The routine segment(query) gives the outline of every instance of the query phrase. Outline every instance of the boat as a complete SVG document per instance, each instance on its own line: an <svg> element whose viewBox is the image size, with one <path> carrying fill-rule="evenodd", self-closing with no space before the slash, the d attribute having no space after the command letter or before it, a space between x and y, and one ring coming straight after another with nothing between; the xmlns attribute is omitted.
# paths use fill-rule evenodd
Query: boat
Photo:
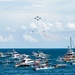
<svg viewBox="0 0 75 75"><path fill-rule="evenodd" d="M1 51L0 53L0 57L5 57L5 56Z"/></svg>
<svg viewBox="0 0 75 75"><path fill-rule="evenodd" d="M56 63L55 68L64 68L68 65L67 64L63 64L59 63L61 64L57 64Z"/></svg>
<svg viewBox="0 0 75 75"><path fill-rule="evenodd" d="M75 65L75 62L72 62L69 64L74 65Z"/></svg>
<svg viewBox="0 0 75 75"><path fill-rule="evenodd" d="M62 60L65 62L68 62L75 61L75 53L72 48L72 38L70 36L70 46L68 46L68 50L69 49L65 55L64 55Z"/></svg>
<svg viewBox="0 0 75 75"><path fill-rule="evenodd" d="M50 55L48 55L40 51L36 52L32 52L33 56L41 58L46 58Z"/></svg>
<svg viewBox="0 0 75 75"><path fill-rule="evenodd" d="M56 67L49 66L51 67L44 66L46 67L41 67L33 68L34 71L41 70L53 69Z"/></svg>
<svg viewBox="0 0 75 75"><path fill-rule="evenodd" d="M63 58L59 56L56 61L59 62L63 62Z"/></svg>
<svg viewBox="0 0 75 75"><path fill-rule="evenodd" d="M34 61L33 70L35 71L40 70L53 69L55 68L55 66L51 66L51 64L50 64L48 59L42 60L44 59L37 59Z"/></svg>
<svg viewBox="0 0 75 75"><path fill-rule="evenodd" d="M24 59L15 65L15 67L27 66L30 66L34 64L34 60L33 60L30 58L24 58Z"/></svg>
<svg viewBox="0 0 75 75"><path fill-rule="evenodd" d="M48 55L43 53L44 52L39 52L39 56L37 57L46 58L48 57Z"/></svg>
<svg viewBox="0 0 75 75"><path fill-rule="evenodd" d="M11 57L13 53L13 52L8 51L9 52L7 52L4 54L8 57Z"/></svg>
<svg viewBox="0 0 75 75"><path fill-rule="evenodd" d="M35 65L33 68L34 71L39 70L43 70L50 69L54 69L55 67L56 66L52 66L47 63L43 63L41 64L42 63Z"/></svg>
<svg viewBox="0 0 75 75"><path fill-rule="evenodd" d="M33 56L37 57L38 55L38 53L33 51L32 54Z"/></svg>
<svg viewBox="0 0 75 75"><path fill-rule="evenodd" d="M14 50L13 50L12 54L12 58L15 59L16 59L20 58L20 54Z"/></svg>

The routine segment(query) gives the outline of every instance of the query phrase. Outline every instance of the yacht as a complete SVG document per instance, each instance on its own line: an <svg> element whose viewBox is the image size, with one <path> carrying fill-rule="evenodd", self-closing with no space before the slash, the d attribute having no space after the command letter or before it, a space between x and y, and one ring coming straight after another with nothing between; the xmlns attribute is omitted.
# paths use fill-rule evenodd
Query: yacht
<svg viewBox="0 0 75 75"><path fill-rule="evenodd" d="M24 58L23 60L15 65L15 67L26 66L30 66L34 64L34 60L33 60L30 58Z"/></svg>
<svg viewBox="0 0 75 75"><path fill-rule="evenodd" d="M72 48L72 40L70 36L70 47L68 47L69 49L65 55L64 54L63 59L66 63L67 62L75 61L75 53Z"/></svg>

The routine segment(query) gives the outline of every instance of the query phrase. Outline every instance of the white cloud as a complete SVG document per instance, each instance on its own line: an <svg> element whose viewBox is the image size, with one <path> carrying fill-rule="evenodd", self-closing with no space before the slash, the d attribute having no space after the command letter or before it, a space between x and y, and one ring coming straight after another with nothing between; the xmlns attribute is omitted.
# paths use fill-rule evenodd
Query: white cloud
<svg viewBox="0 0 75 75"><path fill-rule="evenodd" d="M35 23L34 22L30 24L30 26L32 29L36 29L37 28Z"/></svg>
<svg viewBox="0 0 75 75"><path fill-rule="evenodd" d="M52 41L50 40L55 41L63 39L62 38L62 36L55 33L50 32L52 31L57 32L55 31L60 31L64 30L64 27L63 27L61 22L55 22L54 24L46 22L46 23L42 21L40 22L39 20L39 22L35 24L34 22L31 26L33 27L31 28L36 28L38 32L44 40L48 40Z"/></svg>
<svg viewBox="0 0 75 75"><path fill-rule="evenodd" d="M10 28L12 27L7 27L6 30L10 32L16 32L16 29Z"/></svg>
<svg viewBox="0 0 75 75"><path fill-rule="evenodd" d="M64 28L61 22L55 22L54 24L47 22L39 21L37 25L37 23L31 23L30 26L32 29L34 28L38 29L37 28L43 31L47 30L54 31L60 31L64 30Z"/></svg>
<svg viewBox="0 0 75 75"><path fill-rule="evenodd" d="M66 27L70 29L75 29L75 24L73 23L68 23Z"/></svg>
<svg viewBox="0 0 75 75"><path fill-rule="evenodd" d="M31 5L34 7L36 7L40 8L45 7L45 5L38 3L40 4L36 3Z"/></svg>
<svg viewBox="0 0 75 75"><path fill-rule="evenodd" d="M42 21L41 23L43 24L41 24L43 29L46 30L50 30L50 25L49 24Z"/></svg>
<svg viewBox="0 0 75 75"><path fill-rule="evenodd" d="M47 26L48 24L47 29L51 30L53 28L53 24L48 22L46 24Z"/></svg>
<svg viewBox="0 0 75 75"><path fill-rule="evenodd" d="M0 42L9 42L14 40L14 39L13 35L10 34L6 36L5 37L1 35L0 36Z"/></svg>
<svg viewBox="0 0 75 75"><path fill-rule="evenodd" d="M62 23L60 22L55 22L55 26L56 28L54 29L58 29L56 30L62 31L63 29Z"/></svg>
<svg viewBox="0 0 75 75"><path fill-rule="evenodd" d="M31 35L26 34L26 35L23 36L24 40L32 42L38 42L38 39L35 38Z"/></svg>
<svg viewBox="0 0 75 75"><path fill-rule="evenodd" d="M22 25L21 28L21 29L26 30L26 26Z"/></svg>
<svg viewBox="0 0 75 75"><path fill-rule="evenodd" d="M39 28L45 30L50 30L52 26L52 24L50 23L44 23L43 21L38 23L40 25L38 25L35 23L34 22L30 24L30 27L33 29L37 29L38 26ZM41 27L39 27L39 26L40 26Z"/></svg>

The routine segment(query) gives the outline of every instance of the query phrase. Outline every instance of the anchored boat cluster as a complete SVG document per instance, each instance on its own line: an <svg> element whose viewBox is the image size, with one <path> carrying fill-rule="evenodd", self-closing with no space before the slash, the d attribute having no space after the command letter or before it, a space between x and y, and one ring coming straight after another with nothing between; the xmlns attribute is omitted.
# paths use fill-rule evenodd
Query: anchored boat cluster
<svg viewBox="0 0 75 75"><path fill-rule="evenodd" d="M51 60L50 58L49 60L50 56L49 54L46 54L40 51L34 52L32 52L32 55L22 54L18 53L17 51L13 50L10 52L8 52L4 53L0 52L0 58L4 58L4 60L1 59L0 62L0 64L10 64L14 63L14 66L17 67L24 67L22 66L27 67L31 67L34 71L39 70L52 69L59 68L63 68L67 67L67 63L65 62L70 62L71 65L75 65L75 53L72 48L72 45L70 44L69 50L68 50L66 54L65 53L62 57L58 57L57 61L56 59L57 63L58 64L51 64ZM63 62L65 63L60 63ZM71 40L71 38L69 39ZM71 43L71 41L69 42Z"/></svg>
<svg viewBox="0 0 75 75"><path fill-rule="evenodd" d="M17 67L30 67L34 70L36 71L37 70L53 69L56 68L65 68L67 65L67 63L60 63L54 64L50 64L51 60L50 58L49 60L50 55L44 53L39 51L37 52L32 52L32 55L20 54L16 51L14 49L12 52L8 52L4 53L0 52L0 58L4 58L6 60L0 60L0 64L10 64L14 63L14 66ZM70 62L71 65L74 65L75 63L75 52L74 51L70 49L70 51L69 49L67 53L62 56L64 57L60 57L55 61L60 62Z"/></svg>

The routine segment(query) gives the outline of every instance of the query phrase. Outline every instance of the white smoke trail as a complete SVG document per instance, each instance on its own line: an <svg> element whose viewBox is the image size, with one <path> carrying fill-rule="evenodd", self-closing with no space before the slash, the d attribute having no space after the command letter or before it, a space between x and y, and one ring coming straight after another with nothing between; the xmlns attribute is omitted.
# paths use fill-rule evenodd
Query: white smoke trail
<svg viewBox="0 0 75 75"><path fill-rule="evenodd" d="M45 22L39 21L35 24L37 28L37 30L41 36L44 40L56 40L60 39L59 36L51 32L48 32L48 31L45 27L44 25L48 25L44 23Z"/></svg>

